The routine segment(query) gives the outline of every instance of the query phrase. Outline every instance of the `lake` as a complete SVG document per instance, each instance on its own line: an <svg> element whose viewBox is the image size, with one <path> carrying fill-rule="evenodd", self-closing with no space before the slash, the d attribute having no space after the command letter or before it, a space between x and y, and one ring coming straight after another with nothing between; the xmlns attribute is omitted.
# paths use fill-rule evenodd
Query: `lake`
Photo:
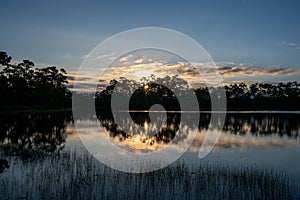
<svg viewBox="0 0 300 200"><path fill-rule="evenodd" d="M205 136L210 131L209 124L211 113L207 112L200 113L200 124L192 123L180 134L180 141L188 141L190 133L197 132L196 137L186 152L176 161L167 167L153 172L138 174L124 173L107 167L96 160L86 150L82 143L74 125L72 116L70 112L59 112L17 113L13 114L5 113L0 114L0 138L1 158L0 169L1 199L33 198L56 199L64 198L129 199L135 198L140 199L164 199L168 198L179 199L228 198L267 199L271 198L284 199L298 198L300 193L300 161L299 157L300 151L300 112L278 112L227 112L222 134L211 152L203 159L198 158L199 149ZM112 122L103 120L99 123L108 133L104 136L120 148L127 151L143 153L152 152L171 144L169 139L174 137L180 129L180 122L175 120L170 122L173 128L162 131L162 137L151 133L152 128L154 132L159 129L151 125L151 121L145 121L145 117L136 113L133 119L139 119L146 126L149 133L145 138L137 134L127 137L122 131L113 127ZM120 119L115 119L121 127L127 130L133 130L127 119L121 116ZM152 124L162 124L164 119L157 116ZM199 113L189 113L190 118L199 117ZM89 120L81 119L82 123L89 124ZM92 138L93 132L87 134Z"/></svg>

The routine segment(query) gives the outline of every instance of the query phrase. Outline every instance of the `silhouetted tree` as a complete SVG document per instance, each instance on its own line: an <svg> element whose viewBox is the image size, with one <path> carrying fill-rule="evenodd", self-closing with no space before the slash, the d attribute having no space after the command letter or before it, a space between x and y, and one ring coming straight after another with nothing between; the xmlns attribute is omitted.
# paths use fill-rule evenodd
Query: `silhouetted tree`
<svg viewBox="0 0 300 200"><path fill-rule="evenodd" d="M70 106L71 98L71 92L67 89L66 84L68 83L65 69L57 69L55 66L43 68L35 68L34 63L28 60L24 60L20 63L16 64L11 64L11 57L4 52L0 52L0 63L1 67L0 78L0 94L1 96L0 105L5 106L19 106L17 107L27 106L60 107Z"/></svg>
<svg viewBox="0 0 300 200"><path fill-rule="evenodd" d="M149 78L143 77L140 81L130 80L122 77L118 80L111 80L109 84L104 91L96 92L95 97L96 113L101 122L101 125L107 129L113 137L122 136L122 138L127 136L125 132L119 130L117 125L114 121L111 109L111 102L112 94L116 95L116 98L124 98L125 96L130 97L129 108L131 117L135 123L141 126L145 123L149 123L151 120L148 112L135 112L138 111L142 111L149 110L152 105L159 104L166 110L167 116L166 124L155 136L155 142L170 142L175 135L180 123L181 114L179 111L181 110L180 105L174 91L177 90L177 95L182 95L189 90L188 85L186 81L175 76L171 77L167 76L163 78L157 78L153 75Z"/></svg>
<svg viewBox="0 0 300 200"><path fill-rule="evenodd" d="M266 83L255 83L248 85L244 83L226 85L225 87L227 102L227 106L228 110L300 110L300 83L296 82L289 82L285 83L272 84ZM138 82L133 80L129 80L123 77L118 80L112 80L105 90L96 93L96 99L98 99L98 104L96 101L96 106L102 105L102 113L109 114L111 95L114 91L123 95L129 95L133 93L133 88L147 83L153 81L165 86L171 90L169 91L177 91L177 94L184 95L186 91L191 90L186 81L175 76L171 77L167 76L163 78L156 78L152 75L151 77L142 79ZM211 104L210 93L218 93L220 88L210 88L210 90L206 87L201 87L194 90L198 100L200 110L211 110ZM136 102L143 104L146 102L142 94ZM162 96L162 93L156 92L158 96ZM117 88L114 87L118 84ZM106 109L104 113L104 109Z"/></svg>

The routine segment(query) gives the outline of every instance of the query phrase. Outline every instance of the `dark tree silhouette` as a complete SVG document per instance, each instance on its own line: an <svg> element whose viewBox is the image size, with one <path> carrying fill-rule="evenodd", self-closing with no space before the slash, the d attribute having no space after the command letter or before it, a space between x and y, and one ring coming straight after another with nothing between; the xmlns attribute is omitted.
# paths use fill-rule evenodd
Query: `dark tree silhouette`
<svg viewBox="0 0 300 200"><path fill-rule="evenodd" d="M1 68L0 75L0 96L1 94L0 104L2 107L9 106L20 107L18 108L27 107L36 107L59 108L63 107L70 106L71 98L71 92L67 89L66 84L68 83L65 69L57 69L55 66L43 68L35 68L34 63L28 60L24 60L20 63L16 64L11 64L11 57L6 54L6 52L0 52L0 64Z"/></svg>
<svg viewBox="0 0 300 200"><path fill-rule="evenodd" d="M159 104L166 110L167 118L165 126L155 134L155 142L170 142L175 136L180 123L181 113L180 114L181 109L177 98L173 91L177 90L177 95L184 95L189 89L186 81L175 76L171 77L167 76L164 78L155 78L153 75L149 78L142 78L140 82L133 80L129 80L122 76L119 80L111 80L109 85L102 91L95 94L96 113L101 122L101 125L111 132L111 136L116 137L118 136L127 137L125 132L119 130L117 125L114 121L111 109L111 100L113 92L119 99L130 95L129 108L131 117L136 124L142 126L146 123L150 123L151 120L148 112L139 112L142 111L149 110L152 105ZM116 105L117 109L118 105Z"/></svg>
<svg viewBox="0 0 300 200"><path fill-rule="evenodd" d="M272 84L266 83L256 83L248 85L244 83L227 85L225 87L227 102L227 110L266 110L300 110L300 83L296 82L289 82L285 83ZM196 89L196 93L199 103L201 110L210 110L210 96L207 88L204 87ZM214 92L214 90L211 91Z"/></svg>
<svg viewBox="0 0 300 200"><path fill-rule="evenodd" d="M131 103L128 108L131 110L148 110L150 106L154 103L160 104L165 107L173 107L169 110L177 110L175 105L173 106L175 97L173 97L171 91L180 90L177 94L184 95L186 91L191 89L187 87L187 82L176 77L155 78L153 75L149 78L143 78L139 82L122 77L118 80L111 80L106 89L95 94L95 103L97 116L101 120L108 120L113 121L113 116L111 110L111 98L113 93L115 92L119 95L118 98L122 98L125 96L131 95ZM294 82L289 82L287 83L272 84L262 83L255 83L247 86L245 83L226 85L225 88L227 100L227 110L300 110L300 83ZM220 88L212 88L202 87L194 90L198 100L200 111L211 111L211 104L210 93L217 93ZM131 113L132 117L136 118L135 120L138 124L142 124L148 120L149 120L145 113ZM166 96L164 99L164 90L160 89L159 84L151 86L151 81L157 82L168 86L170 92L166 92ZM117 126L113 123L108 123L107 129L114 132L114 136L118 135L117 131ZM144 88L145 83L149 87L146 94ZM207 127L209 124L199 124L200 127ZM135 91L133 91L133 88L140 88ZM119 105L114 105L116 109ZM119 133L124 136L123 132ZM117 84L118 88L114 88ZM102 123L105 127L106 123Z"/></svg>

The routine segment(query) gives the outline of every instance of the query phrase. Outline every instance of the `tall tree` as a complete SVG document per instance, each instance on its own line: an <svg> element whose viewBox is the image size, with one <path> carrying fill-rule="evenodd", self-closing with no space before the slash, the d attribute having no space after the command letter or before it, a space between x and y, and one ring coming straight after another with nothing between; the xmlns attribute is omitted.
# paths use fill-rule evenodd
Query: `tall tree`
<svg viewBox="0 0 300 200"><path fill-rule="evenodd" d="M67 78L67 72L63 69L58 69L54 66L42 68L35 68L34 63L28 60L24 60L17 64L11 64L11 57L6 54L6 52L0 52L0 65L1 63L0 82L1 83L0 90L1 97L0 103L1 105L18 106L32 106L55 107L61 107L70 106L71 98L71 94L65 85L68 83Z"/></svg>

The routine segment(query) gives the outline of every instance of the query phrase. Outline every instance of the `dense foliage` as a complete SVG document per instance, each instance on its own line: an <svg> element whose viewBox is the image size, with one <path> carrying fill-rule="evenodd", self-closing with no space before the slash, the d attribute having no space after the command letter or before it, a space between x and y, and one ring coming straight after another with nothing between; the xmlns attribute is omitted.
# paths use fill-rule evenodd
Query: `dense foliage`
<svg viewBox="0 0 300 200"><path fill-rule="evenodd" d="M227 109L230 110L300 110L300 82L296 82L279 83L275 84L265 83L256 83L247 85L245 83L226 85L225 88L227 103ZM163 85L170 89L170 91L178 91L175 93L185 97L188 90L193 90L197 97L200 109L201 110L211 110L211 97L210 93L220 93L220 88L216 87L212 88L202 87L195 89L189 87L186 81L175 76L171 77L167 76L163 78L156 78L154 77L150 80L142 80L139 82L122 78L118 81L112 80L105 90L96 93L96 107L104 109L103 112L107 112L110 107L111 93L116 92L120 95L128 95L136 93L132 88L138 88L148 83L146 81L152 81ZM135 94L135 102L147 103L154 95L147 95L140 92L139 97ZM172 105L171 98L165 98L163 102L167 105ZM157 98L164 99L163 95ZM114 88L117 83L118 87ZM159 92L155 87L151 89L155 89Z"/></svg>
<svg viewBox="0 0 300 200"><path fill-rule="evenodd" d="M59 108L71 106L71 93L66 86L68 82L65 69L58 69L54 66L39 68L34 67L34 63L28 60L24 60L16 64L12 62L12 58L4 52L0 52L0 106L5 107L13 106L16 107L36 107ZM109 113L111 96L112 92L127 96L134 93L134 106L139 108L146 107L146 109L152 104L154 96L159 96L159 100L155 99L155 103L164 102L159 104L167 105L171 108L174 103L174 96L166 90L159 89L158 85L166 86L169 90L183 96L187 96L187 92L192 90L196 94L199 104L200 110L211 110L211 104L210 93L219 92L219 88L210 88L202 87L195 89L189 88L187 81L176 76L159 78L153 75L148 78L142 78L139 82L121 77L120 80L112 80L108 86L102 91L100 91L95 94L97 110L103 113ZM296 82L279 83L275 84L265 83L256 83L248 85L244 83L237 84L233 84L225 86L228 110L300 110L300 82ZM150 81L158 83L155 87L151 86L148 90L152 95L146 94L141 87ZM140 105L140 104L148 103L147 105ZM114 87L117 83L118 87Z"/></svg>
<svg viewBox="0 0 300 200"><path fill-rule="evenodd" d="M16 64L12 63L11 57L6 54L6 52L0 52L0 65L1 69L0 74L0 105L4 107L5 106L24 107L44 107L59 108L64 107L70 105L71 99L71 92L67 89L66 84L68 83L65 69L58 69L54 66L42 68L35 68L34 63L28 60L24 60L20 63Z"/></svg>
<svg viewBox="0 0 300 200"><path fill-rule="evenodd" d="M227 102L227 109L230 110L300 110L300 82L289 82L285 83L279 83L275 84L265 83L256 83L248 85L244 83L227 85L225 87ZM197 88L196 92L199 102L201 108L205 110L210 110L210 97L209 92L207 88L203 87L204 88ZM217 88L211 90L212 92L216 92L219 90Z"/></svg>

